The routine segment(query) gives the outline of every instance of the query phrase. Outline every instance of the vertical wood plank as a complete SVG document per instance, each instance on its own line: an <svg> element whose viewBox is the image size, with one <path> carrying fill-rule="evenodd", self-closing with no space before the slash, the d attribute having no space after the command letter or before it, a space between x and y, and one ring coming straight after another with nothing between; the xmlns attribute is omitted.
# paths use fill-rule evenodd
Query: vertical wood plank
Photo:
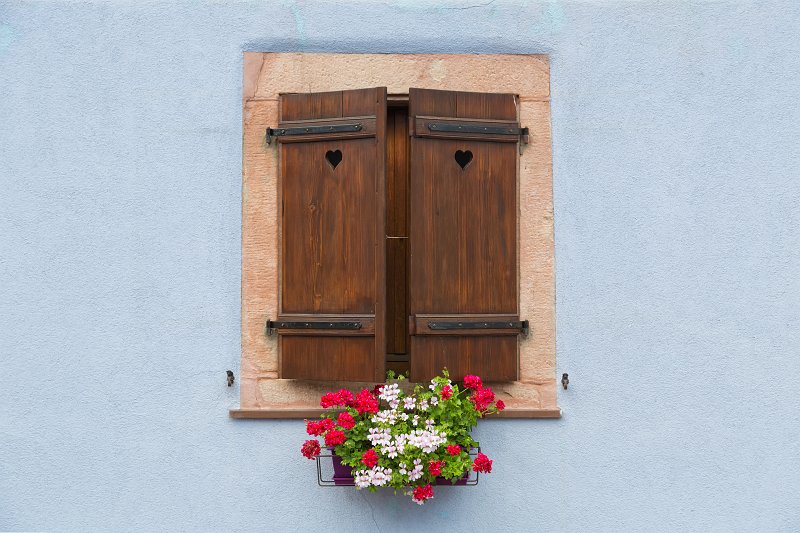
<svg viewBox="0 0 800 533"><path fill-rule="evenodd" d="M387 190L386 242L387 252L387 341L386 348L387 354L407 354L408 320L407 246L408 179L409 173L408 162L408 113L406 108L393 108L388 111L387 128Z"/></svg>

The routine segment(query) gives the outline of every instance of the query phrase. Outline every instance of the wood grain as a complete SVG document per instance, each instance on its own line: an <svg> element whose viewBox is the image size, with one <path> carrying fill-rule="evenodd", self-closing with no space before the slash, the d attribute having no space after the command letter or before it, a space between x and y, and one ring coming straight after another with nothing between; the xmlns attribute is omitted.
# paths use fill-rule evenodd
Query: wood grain
<svg viewBox="0 0 800 533"><path fill-rule="evenodd" d="M393 108L389 110L387 124L387 186L386 190L387 208L386 264L387 306L387 337L386 350L387 354L407 354L408 331L407 324L408 307L407 303L408 293L407 263L408 259L408 185L409 172L408 147L408 114L406 108Z"/></svg>
<svg viewBox="0 0 800 533"><path fill-rule="evenodd" d="M357 315L371 326L358 331L316 330L280 330L281 378L328 379L359 381L381 379L384 371L385 317L385 254L384 237L385 215L385 166L386 92L382 88L312 94L288 94L281 97L281 128L302 121L370 117L375 136L368 138L329 135L305 138L280 143L281 217L281 280L279 320L291 320L293 315L324 321L332 315ZM327 153L341 151L341 160L335 167L326 157Z"/></svg>
<svg viewBox="0 0 800 533"><path fill-rule="evenodd" d="M517 210L517 144L474 138L459 139L415 136L411 138L410 204L413 215L410 219L410 315L443 315L457 318L461 315L504 315L518 321L517 250L516 246ZM515 380L518 372L518 345L516 336L500 335L476 335L472 332L434 336L416 326L410 347L412 380L426 381L446 367L456 380L471 372L489 381ZM410 116L415 120L417 116L432 116L457 119L516 121L516 103L513 95L472 93L410 89ZM456 151L471 152L472 160L463 168L456 162Z"/></svg>

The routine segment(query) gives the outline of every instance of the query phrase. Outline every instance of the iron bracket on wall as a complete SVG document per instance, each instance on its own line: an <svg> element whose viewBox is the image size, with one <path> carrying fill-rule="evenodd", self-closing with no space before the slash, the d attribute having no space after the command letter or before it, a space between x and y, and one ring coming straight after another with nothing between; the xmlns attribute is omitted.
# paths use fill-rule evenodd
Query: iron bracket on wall
<svg viewBox="0 0 800 533"><path fill-rule="evenodd" d="M312 126L302 127L280 128L275 129L271 128L267 128L266 133L266 144L270 145L272 137L299 135L341 133L347 133L358 132L362 130L363 125L359 123L352 124L342 124L326 126Z"/></svg>
<svg viewBox="0 0 800 533"><path fill-rule="evenodd" d="M428 327L432 330L448 330L471 329L518 329L523 336L527 337L529 332L529 320L522 321L474 321L448 322L428 321Z"/></svg>
<svg viewBox="0 0 800 533"><path fill-rule="evenodd" d="M274 334L276 329L287 329L332 330L357 330L362 328L362 323L359 321L333 321L315 322L293 321L278 321L268 320L266 324L267 335L270 336Z"/></svg>

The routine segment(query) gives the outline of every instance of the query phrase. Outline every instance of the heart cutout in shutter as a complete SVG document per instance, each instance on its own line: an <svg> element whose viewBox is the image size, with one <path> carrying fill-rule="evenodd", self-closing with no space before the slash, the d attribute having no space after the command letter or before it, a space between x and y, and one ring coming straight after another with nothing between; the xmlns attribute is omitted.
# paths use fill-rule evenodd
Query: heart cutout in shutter
<svg viewBox="0 0 800 533"><path fill-rule="evenodd" d="M455 159L459 166L463 169L465 169L467 165L471 162L473 158L473 153L469 150L465 151L457 150L455 153Z"/></svg>
<svg viewBox="0 0 800 533"><path fill-rule="evenodd" d="M326 154L325 157L328 162L334 170L342 160L342 154L341 150L337 150L333 151L329 150Z"/></svg>

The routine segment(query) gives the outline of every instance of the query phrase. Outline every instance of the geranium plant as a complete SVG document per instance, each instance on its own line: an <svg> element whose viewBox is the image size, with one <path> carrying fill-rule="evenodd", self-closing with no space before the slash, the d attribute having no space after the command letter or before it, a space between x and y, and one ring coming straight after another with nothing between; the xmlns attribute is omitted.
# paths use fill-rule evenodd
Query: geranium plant
<svg viewBox="0 0 800 533"><path fill-rule="evenodd" d="M490 387L484 387L479 376L464 376L463 389L451 382L445 369L441 375L434 378L428 387L416 385L412 394L407 395L397 383L378 384L371 390L365 388L356 394L346 389L322 395L320 406L330 410L318 421L306 421L308 434L322 439L341 458L342 464L352 467L355 486L375 491L380 487L392 487L410 496L415 503L422 504L433 496L433 484L437 478L445 478L455 483L471 471L491 473L492 461L482 452L473 460L468 452L479 444L469 435L479 418L504 410L503 402L496 399ZM316 459L322 449L317 439L306 440L301 449L302 454L309 459Z"/></svg>

